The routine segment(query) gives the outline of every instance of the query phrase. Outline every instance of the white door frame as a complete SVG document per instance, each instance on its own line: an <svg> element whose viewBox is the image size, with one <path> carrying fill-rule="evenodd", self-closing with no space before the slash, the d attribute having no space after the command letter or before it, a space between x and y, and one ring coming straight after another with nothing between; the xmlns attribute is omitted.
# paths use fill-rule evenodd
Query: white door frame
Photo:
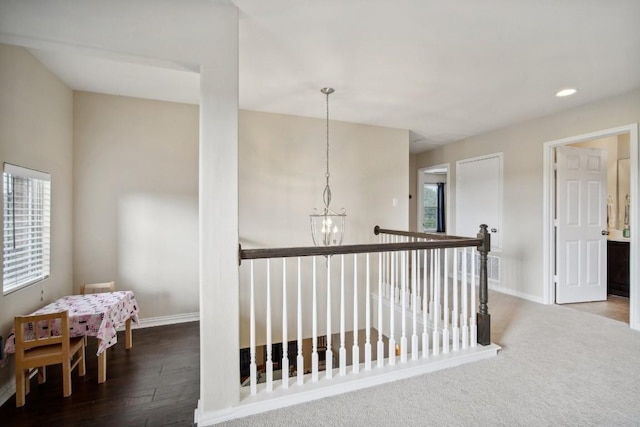
<svg viewBox="0 0 640 427"><path fill-rule="evenodd" d="M450 234L451 225L450 214L451 209L450 186L451 188L450 179L450 163L445 163L441 164L420 168L417 171L418 176L417 177L417 213L416 217L417 221L417 229L419 232L423 232L422 228L424 211L423 206L423 199L424 195L423 191L424 179L424 173L431 173L429 171L446 169L445 202L445 224L446 234Z"/></svg>
<svg viewBox="0 0 640 427"><path fill-rule="evenodd" d="M640 330L640 314L637 309L640 298L639 274L638 263L640 231L639 199L638 172L639 159L638 134L638 123L628 125L551 141L544 143L543 159L543 303L552 305L555 301L554 273L553 268L555 260L555 246L553 216L555 211L554 164L554 149L560 146L622 134L629 133L630 137L630 160L631 164L630 183L631 210L630 217L631 240L630 249L630 317L629 322L632 329Z"/></svg>

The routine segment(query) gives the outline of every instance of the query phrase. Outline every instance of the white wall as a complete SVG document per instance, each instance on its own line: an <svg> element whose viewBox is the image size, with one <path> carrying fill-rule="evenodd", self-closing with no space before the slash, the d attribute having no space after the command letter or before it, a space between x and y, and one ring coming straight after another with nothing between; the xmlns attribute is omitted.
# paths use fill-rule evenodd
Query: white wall
<svg viewBox="0 0 640 427"><path fill-rule="evenodd" d="M542 242L543 230L542 205L543 201L543 144L549 141L640 122L640 89L625 94L582 106L568 111L463 140L419 154L416 164L417 168L425 167L449 162L455 168L455 161L498 152L504 152L504 192L501 264L501 285L504 291L539 302L543 300L542 258L543 254ZM450 171L450 210L455 213L455 170Z"/></svg>
<svg viewBox="0 0 640 427"><path fill-rule="evenodd" d="M326 120L245 111L241 111L239 119L240 199L240 242L244 248L262 248L312 246L309 215L314 209L323 207L322 194L325 185L326 133ZM409 138L408 131L332 121L330 125L330 165L332 197L331 207L335 210L346 208L347 218L345 244L374 243L378 237L373 234L373 226L405 230L408 226L408 205L407 188L409 181L408 160ZM241 346L246 347L248 343L249 290L245 273L241 281ZM273 267L274 289L274 324L281 325L282 292L276 283L282 275L279 263ZM295 339L295 298L294 277L293 272L289 282L289 339ZM311 313L310 276L304 275L305 313ZM261 308L258 312L258 342L264 342L265 311ZM261 302L266 300L264 281L256 289L256 299ZM325 298L321 295L321 312L320 329L324 330ZM324 294L327 280L319 279L319 293ZM327 268L323 257L318 264L319 275ZM281 340L281 327L274 328L274 340ZM333 292L333 303L337 310L339 293ZM337 273L339 259L335 256L332 272ZM311 331L309 323L305 327L305 336L309 336ZM244 261L242 272L246 273L248 261ZM347 307L353 298L350 290ZM397 206L393 206L393 198L397 199ZM255 277L265 277L260 272Z"/></svg>
<svg viewBox="0 0 640 427"><path fill-rule="evenodd" d="M6 338L12 326L14 316L28 313L64 295L73 293L72 267L72 92L23 48L0 44L0 165L6 162L51 173L51 254L50 277L41 282L5 296L0 295L0 334ZM0 401L13 386L13 362L0 370Z"/></svg>
<svg viewBox="0 0 640 427"><path fill-rule="evenodd" d="M140 305L140 318L147 318L199 312L198 271L198 106L84 92L74 92L74 148L73 155L74 177L74 285L77 292L82 283L115 281L117 289L133 290Z"/></svg>

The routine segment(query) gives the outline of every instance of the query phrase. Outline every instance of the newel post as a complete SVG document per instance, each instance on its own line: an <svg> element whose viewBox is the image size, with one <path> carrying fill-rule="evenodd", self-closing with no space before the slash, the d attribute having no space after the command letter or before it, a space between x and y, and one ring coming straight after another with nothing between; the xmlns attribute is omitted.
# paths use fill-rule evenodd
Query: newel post
<svg viewBox="0 0 640 427"><path fill-rule="evenodd" d="M478 248L480 255L479 288L479 311L477 314L477 343L483 345L488 345L491 343L490 324L490 315L488 312L488 275L487 268L488 254L490 250L490 234L486 224L480 225L480 231L476 236L484 241Z"/></svg>

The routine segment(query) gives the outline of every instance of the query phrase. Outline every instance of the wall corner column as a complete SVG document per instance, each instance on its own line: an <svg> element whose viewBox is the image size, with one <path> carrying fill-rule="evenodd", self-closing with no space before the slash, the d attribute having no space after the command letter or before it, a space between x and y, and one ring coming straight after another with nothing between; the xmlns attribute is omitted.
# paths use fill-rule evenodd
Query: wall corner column
<svg viewBox="0 0 640 427"><path fill-rule="evenodd" d="M234 6L221 7L215 17L216 37L211 43L211 52L200 69L201 87L199 160L200 308L200 400L198 410L205 413L229 408L238 403L240 387L239 364L239 281L238 258L238 92L238 9Z"/></svg>

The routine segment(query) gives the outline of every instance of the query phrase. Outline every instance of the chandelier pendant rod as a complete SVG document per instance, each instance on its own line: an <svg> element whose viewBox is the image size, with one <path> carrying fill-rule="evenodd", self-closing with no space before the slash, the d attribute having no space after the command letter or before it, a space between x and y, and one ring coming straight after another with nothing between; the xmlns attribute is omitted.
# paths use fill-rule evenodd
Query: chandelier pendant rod
<svg viewBox="0 0 640 427"><path fill-rule="evenodd" d="M322 88L321 92L326 95L326 157L326 171L325 175L326 181L326 185L323 194L323 200L327 211L331 202L330 176L329 167L329 158L330 154L329 139L329 95L334 92L334 88Z"/></svg>

